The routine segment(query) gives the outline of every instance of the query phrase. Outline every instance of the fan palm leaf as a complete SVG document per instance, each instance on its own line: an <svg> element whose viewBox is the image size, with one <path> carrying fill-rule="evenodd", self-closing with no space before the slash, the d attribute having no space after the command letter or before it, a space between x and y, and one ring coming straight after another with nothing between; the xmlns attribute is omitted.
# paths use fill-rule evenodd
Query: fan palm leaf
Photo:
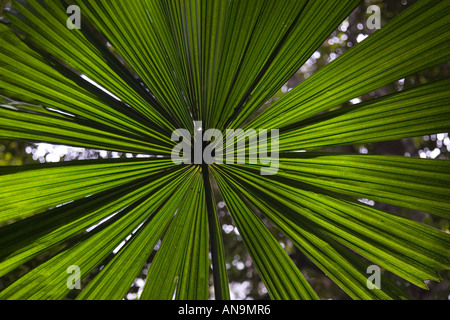
<svg viewBox="0 0 450 320"><path fill-rule="evenodd" d="M177 0L110 0L42 1L13 1L0 27L0 138L57 144L148 155L144 158L91 160L0 167L0 277L47 251L52 253L47 259L0 292L1 299L64 299L69 293L67 267L77 265L85 282L77 299L123 299L147 261L151 262L140 299L209 299L211 275L216 299L230 299L221 228L216 205L218 195L223 199L247 250L272 299L320 299L273 233L269 223L293 242L295 246L353 299L403 299L409 297L383 276L380 289L368 289L366 268L373 263L426 290L425 280L440 281L438 270L449 270L450 235L426 225L359 202L363 198L450 218L450 165L448 161L386 156L319 152L326 147L391 140L449 131L450 125L448 78L339 109L341 104L417 72L450 60L450 6L448 1L419 0L372 35L324 67L268 107L264 105L308 59L336 27L350 14L360 1L252 0L229 1ZM174 143L171 132L182 127L194 134L194 121L202 121L203 129L279 129L279 169L277 175L260 176L264 164L174 164L170 158ZM81 29L66 28L68 4L80 6Z"/></svg>

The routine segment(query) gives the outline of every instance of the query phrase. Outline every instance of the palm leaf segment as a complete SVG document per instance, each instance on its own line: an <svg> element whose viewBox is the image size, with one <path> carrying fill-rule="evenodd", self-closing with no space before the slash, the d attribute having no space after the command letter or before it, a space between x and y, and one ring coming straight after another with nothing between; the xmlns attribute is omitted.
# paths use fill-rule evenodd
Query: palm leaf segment
<svg viewBox="0 0 450 320"><path fill-rule="evenodd" d="M1 292L2 299L63 299L68 293L66 269L71 265L79 265L83 279L101 264L105 265L77 297L84 299L122 299L161 239L161 245L151 262L141 299L208 299L211 272L216 299L230 298L221 235L213 187L217 188L272 299L315 299L319 298L263 222L269 221L292 241L300 250L353 299L398 299L407 297L385 278L379 290L369 290L366 285L368 265L375 264L425 289L424 280L440 280L436 270L449 269L449 235L427 226L360 203L355 198L367 198L448 218L450 207L450 166L448 161L381 156L289 151L318 149L354 143L380 141L449 131L449 78L331 112L322 112L418 71L448 61L450 53L450 7L448 1L420 0L377 32L322 69L260 113L259 109L303 64L334 29L354 8L359 1L202 1L88 0L75 2L82 12L82 29L66 29L67 5L64 1L16 1L0 28L0 92L4 99L0 107L0 138L52 143L151 155L144 159L107 159L0 168L1 222L17 221L0 228L0 275L4 275L34 257L70 240L71 245L62 247L48 259ZM178 127L193 131L193 120L201 120L206 128L280 128L280 168L277 176L259 176L260 165L174 165L168 157L174 145L169 134Z"/></svg>

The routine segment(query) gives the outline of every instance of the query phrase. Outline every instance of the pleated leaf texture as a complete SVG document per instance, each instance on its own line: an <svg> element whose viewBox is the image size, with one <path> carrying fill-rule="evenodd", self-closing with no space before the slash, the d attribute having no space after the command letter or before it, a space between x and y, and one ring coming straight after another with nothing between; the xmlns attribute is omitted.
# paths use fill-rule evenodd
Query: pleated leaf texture
<svg viewBox="0 0 450 320"><path fill-rule="evenodd" d="M382 275L380 289L367 287L367 268L373 264L425 290L425 280L440 281L439 270L449 270L450 234L360 202L361 198L421 211L444 218L450 218L450 161L395 156L352 154L319 151L331 147L392 140L450 131L450 77L342 108L335 107L408 76L450 60L450 1L419 0L365 39L268 106L262 107L291 78L326 39L356 7L360 1L292 0L109 0L41 1L12 1L12 10L5 10L0 32L0 139L47 143L147 155L143 158L84 160L0 167L0 277L7 274L47 251L49 257L0 292L0 299L65 299L72 289L67 284L69 266L78 266L83 286L76 299L123 299L146 263L150 262L140 299L210 299L230 299L222 228L216 203L222 199L271 299L321 299L274 235L274 227L352 299L409 299L394 282ZM279 169L275 175L260 175L266 163L175 164L170 155L177 142L170 138L175 129L184 128L194 133L194 121L202 121L204 129L279 129ZM81 28L67 28L68 4L78 5L81 15Z"/></svg>

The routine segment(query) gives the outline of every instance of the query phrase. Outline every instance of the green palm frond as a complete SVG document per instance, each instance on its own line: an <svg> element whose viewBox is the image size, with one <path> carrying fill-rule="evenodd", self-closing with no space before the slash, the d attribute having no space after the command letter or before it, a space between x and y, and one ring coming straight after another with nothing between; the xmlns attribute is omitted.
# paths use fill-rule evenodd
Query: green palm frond
<svg viewBox="0 0 450 320"><path fill-rule="evenodd" d="M65 299L71 290L67 284L67 268L73 264L80 268L83 287L77 299L123 299L147 262L151 262L140 299L208 299L213 288L215 299L230 299L230 295L221 223L216 204L222 198L271 299L320 299L312 287L272 231L282 232L302 253L353 299L405 299L409 298L387 277L381 278L381 288L373 290L366 286L368 266L375 264L417 286L426 289L425 280L441 281L438 270L450 270L450 235L426 225L359 202L361 198L450 218L450 161L406 157L323 152L322 148L398 139L450 131L450 77L345 107L341 105L407 76L450 60L450 5L449 1L419 0L377 31L271 104L264 105L284 85L360 2L356 1L222 0L107 0L44 1L14 1L0 24L0 139L48 143L144 155L146 158L87 160L0 167L0 277L47 252L46 259L0 292L0 299ZM195 133L194 121L202 121L204 129L279 129L279 169L276 175L260 175L265 164L176 164L169 158L176 143L170 136L179 127ZM82 29L66 28L68 4L79 5Z"/></svg>

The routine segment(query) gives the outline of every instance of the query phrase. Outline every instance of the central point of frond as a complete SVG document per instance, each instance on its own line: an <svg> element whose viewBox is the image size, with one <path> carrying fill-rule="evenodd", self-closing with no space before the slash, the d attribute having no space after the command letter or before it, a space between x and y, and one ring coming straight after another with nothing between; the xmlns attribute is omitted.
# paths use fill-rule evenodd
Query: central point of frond
<svg viewBox="0 0 450 320"><path fill-rule="evenodd" d="M274 175L278 170L278 129L272 129L270 135L270 139L268 139L268 133L266 129L259 129L258 132L254 129L226 129L224 134L220 130L212 128L206 130L202 125L202 121L194 121L194 125L193 130L178 129L172 133L172 140L179 142L173 149L171 155L172 159L175 164L192 164L205 166L211 164L248 164L258 166L265 166L261 168L261 174L266 175ZM271 170L267 170L266 165L270 165Z"/></svg>
<svg viewBox="0 0 450 320"><path fill-rule="evenodd" d="M195 129L194 139L193 140L193 144L191 147L191 159L193 163L204 166L208 166L211 162L211 157L215 159L216 151L213 147L214 141L214 137L212 140L204 139L204 134L206 130L201 127ZM204 155L210 155L209 156Z"/></svg>

